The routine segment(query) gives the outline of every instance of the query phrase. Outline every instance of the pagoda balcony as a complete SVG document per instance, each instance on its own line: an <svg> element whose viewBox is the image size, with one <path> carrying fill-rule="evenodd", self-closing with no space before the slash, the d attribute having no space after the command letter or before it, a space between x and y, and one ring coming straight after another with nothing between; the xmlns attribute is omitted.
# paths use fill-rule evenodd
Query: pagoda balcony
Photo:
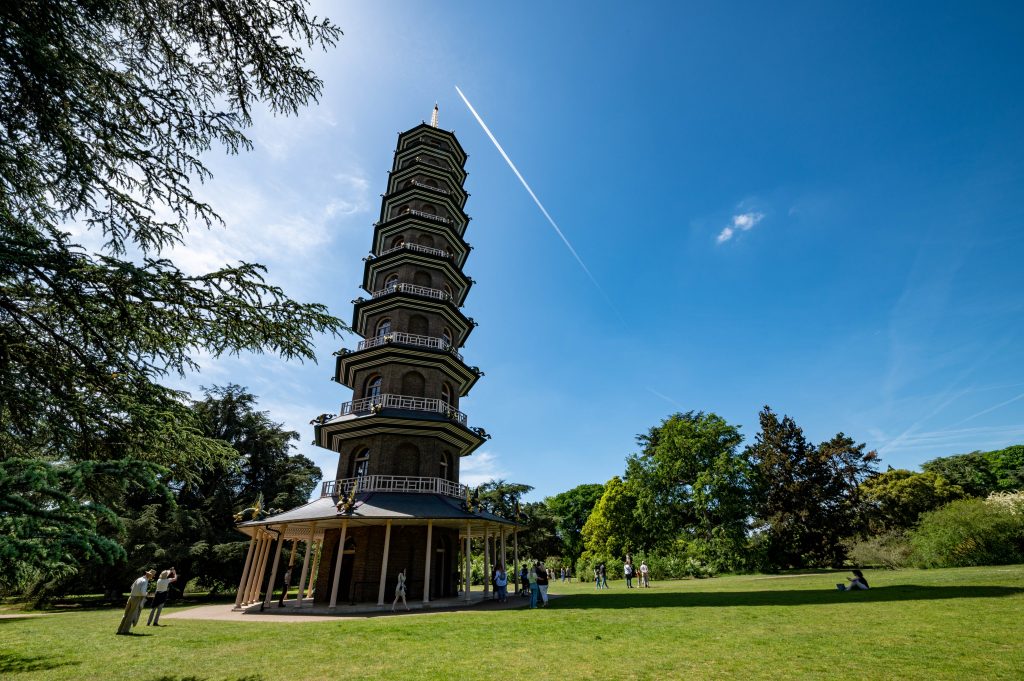
<svg viewBox="0 0 1024 681"><path fill-rule="evenodd" d="M357 350L364 350L393 343L398 344L409 345L445 351L464 362L463 356L456 350L455 346L443 338L400 332L393 332L362 340L358 345Z"/></svg>
<svg viewBox="0 0 1024 681"><path fill-rule="evenodd" d="M468 428L468 419L466 415L453 407L448 403L440 399L409 396L394 394L380 394L341 404L340 416L365 414L378 412L383 409L394 409L442 414L450 420Z"/></svg>
<svg viewBox="0 0 1024 681"><path fill-rule="evenodd" d="M449 301L453 298L445 291L408 283L398 283L372 293L374 299L396 292L408 293L419 296L426 297L442 301Z"/></svg>
<svg viewBox="0 0 1024 681"><path fill-rule="evenodd" d="M366 475L362 477L323 481L322 485L321 498L338 496L342 497L351 494L354 486L356 493L370 492L432 493L457 498L466 498L468 489L466 486L443 478L406 476L378 475Z"/></svg>
<svg viewBox="0 0 1024 681"><path fill-rule="evenodd" d="M451 259L452 255L448 251L437 248L424 246L412 243L405 243L379 253L374 257L379 258L401 250L408 250L440 257L446 259Z"/></svg>
<svg viewBox="0 0 1024 681"><path fill-rule="evenodd" d="M397 217L401 217L405 215L410 215L441 223L442 224L452 224L452 220L442 216L414 209L410 209L395 216Z"/></svg>
<svg viewBox="0 0 1024 681"><path fill-rule="evenodd" d="M441 193L446 195L450 195L452 191L440 187L421 182L417 180L411 180L411 184L414 186Z"/></svg>

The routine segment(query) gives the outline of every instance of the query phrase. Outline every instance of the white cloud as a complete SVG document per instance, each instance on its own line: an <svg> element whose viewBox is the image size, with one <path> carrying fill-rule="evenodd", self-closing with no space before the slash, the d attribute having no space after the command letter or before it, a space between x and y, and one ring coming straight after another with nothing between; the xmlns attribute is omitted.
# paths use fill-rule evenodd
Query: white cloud
<svg viewBox="0 0 1024 681"><path fill-rule="evenodd" d="M734 215L730 224L722 229L715 241L720 244L732 239L737 232L748 231L760 222L764 217L763 213L751 211Z"/></svg>
<svg viewBox="0 0 1024 681"><path fill-rule="evenodd" d="M481 451L462 459L460 465L460 482L471 487L493 480L506 478L510 473L504 468L497 455L489 451Z"/></svg>

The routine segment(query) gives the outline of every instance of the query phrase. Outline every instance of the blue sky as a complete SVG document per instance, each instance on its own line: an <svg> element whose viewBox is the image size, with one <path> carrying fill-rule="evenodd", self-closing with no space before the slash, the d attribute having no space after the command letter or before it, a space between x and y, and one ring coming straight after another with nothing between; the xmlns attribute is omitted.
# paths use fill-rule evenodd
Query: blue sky
<svg viewBox="0 0 1024 681"><path fill-rule="evenodd" d="M422 122L438 101L441 127L454 130L469 153L470 275L477 280L464 310L479 322L463 353L487 373L460 408L495 437L462 464L464 483L498 477L535 486L534 499L620 474L638 435L674 411L710 410L737 424L750 442L763 404L793 417L816 442L842 431L880 451L884 465L913 468L933 457L1024 442L1024 159L1024 6L1019 3L592 3L353 2L316 6L346 31L339 47L309 60L326 83L322 101L293 119L258 115L251 154L208 157L216 178L201 190L228 221L227 230L199 231L174 257L194 271L241 259L266 263L272 280L300 299L321 302L349 321L398 132ZM271 357L207 358L187 387L235 382L250 387L273 417L303 434L301 448L333 478L337 455L311 446L310 419L350 398L350 391L329 381L333 351L359 339L318 339L320 364L288 364ZM458 97L454 86L460 86L587 265L605 297L577 263Z"/></svg>

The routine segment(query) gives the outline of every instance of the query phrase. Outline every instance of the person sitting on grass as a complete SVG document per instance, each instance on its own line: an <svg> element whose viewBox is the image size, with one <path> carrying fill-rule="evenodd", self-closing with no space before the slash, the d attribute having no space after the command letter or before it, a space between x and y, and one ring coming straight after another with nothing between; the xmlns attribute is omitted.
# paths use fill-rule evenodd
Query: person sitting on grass
<svg viewBox="0 0 1024 681"><path fill-rule="evenodd" d="M844 591L861 590L865 590L869 589L869 585L860 569L854 569L853 572L854 577L848 578L848 586L841 583L836 584L838 590Z"/></svg>

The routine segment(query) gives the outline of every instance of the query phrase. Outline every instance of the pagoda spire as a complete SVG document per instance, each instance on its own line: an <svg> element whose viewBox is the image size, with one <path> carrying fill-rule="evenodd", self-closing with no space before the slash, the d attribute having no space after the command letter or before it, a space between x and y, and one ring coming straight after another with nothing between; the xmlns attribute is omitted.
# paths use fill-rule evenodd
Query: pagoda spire
<svg viewBox="0 0 1024 681"><path fill-rule="evenodd" d="M439 127L438 126L438 118L439 108L436 102L432 114L431 121L430 125L435 128Z"/></svg>

